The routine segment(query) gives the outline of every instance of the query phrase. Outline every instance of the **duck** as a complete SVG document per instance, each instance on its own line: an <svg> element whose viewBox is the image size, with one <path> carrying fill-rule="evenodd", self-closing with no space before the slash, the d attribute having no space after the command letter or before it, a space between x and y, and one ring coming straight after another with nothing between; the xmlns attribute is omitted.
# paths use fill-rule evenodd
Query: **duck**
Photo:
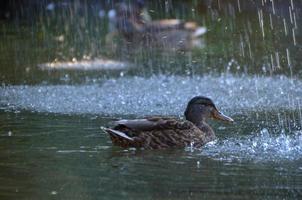
<svg viewBox="0 0 302 200"><path fill-rule="evenodd" d="M216 139L214 131L206 122L208 118L211 118L227 122L235 122L232 118L227 116L220 112L210 98L202 96L194 96L188 103L184 113L184 119L179 119L172 117L159 117L161 116L148 117L140 119L131 119L133 120L126 119L115 121L113 128L104 128L104 131L109 135L113 145L119 146L125 148L148 149L156 149L179 148L190 146L196 148L200 148L207 143Z"/></svg>
<svg viewBox="0 0 302 200"><path fill-rule="evenodd" d="M160 48L165 50L182 51L190 50L194 48L201 48L203 45L201 38L207 31L206 27L200 26L195 22L191 21L186 21L178 19L168 19L152 20L150 16L145 8L143 3L129 4L121 3L116 5L116 9L109 11L109 33L106 37L106 43L112 41L113 36L120 35L125 40L128 45L140 45L142 46Z"/></svg>

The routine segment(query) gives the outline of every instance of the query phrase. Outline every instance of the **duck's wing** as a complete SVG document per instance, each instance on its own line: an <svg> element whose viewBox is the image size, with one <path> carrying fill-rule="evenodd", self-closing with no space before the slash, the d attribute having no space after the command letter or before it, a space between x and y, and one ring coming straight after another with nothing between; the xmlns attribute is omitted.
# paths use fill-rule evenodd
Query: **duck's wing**
<svg viewBox="0 0 302 200"><path fill-rule="evenodd" d="M115 122L116 127L123 126L131 129L137 131L151 131L155 130L172 129L190 129L192 125L193 127L194 125L190 122L177 120L176 118L164 117L151 117L143 119L125 120L120 120Z"/></svg>
<svg viewBox="0 0 302 200"><path fill-rule="evenodd" d="M133 130L142 131L146 131L151 130L158 125L156 122L151 121L147 119L136 119L132 120L121 120L114 122L115 126L115 128L121 127L125 127L129 128Z"/></svg>

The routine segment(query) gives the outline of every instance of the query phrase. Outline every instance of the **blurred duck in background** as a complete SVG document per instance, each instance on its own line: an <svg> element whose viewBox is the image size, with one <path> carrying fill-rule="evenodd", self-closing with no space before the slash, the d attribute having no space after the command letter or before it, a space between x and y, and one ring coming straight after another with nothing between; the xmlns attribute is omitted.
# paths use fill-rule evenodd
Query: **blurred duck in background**
<svg viewBox="0 0 302 200"><path fill-rule="evenodd" d="M124 2L117 4L115 9L113 9L108 12L109 24L109 33L106 38L106 42L111 42L113 37L117 35L121 36L129 45L143 45L149 47L158 47L166 50L179 51L189 50L196 47L199 48L203 46L201 38L208 30L204 27L198 26L197 22L188 22L178 19L172 19L152 20L145 6L145 2L142 0L138 0L130 4Z"/></svg>

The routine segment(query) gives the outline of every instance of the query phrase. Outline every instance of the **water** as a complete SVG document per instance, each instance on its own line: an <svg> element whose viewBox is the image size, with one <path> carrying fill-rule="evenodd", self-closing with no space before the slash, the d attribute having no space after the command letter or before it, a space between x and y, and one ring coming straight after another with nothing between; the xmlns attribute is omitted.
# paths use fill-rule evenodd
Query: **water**
<svg viewBox="0 0 302 200"><path fill-rule="evenodd" d="M209 32L204 39L205 47L187 52L167 52L159 49L139 47L130 49L109 47L105 46L105 34L107 30L107 20L100 12L112 8L112 2L86 4L80 2L42 5L25 7L20 15L0 22L0 180L0 199L225 199L300 199L302 195L302 134L301 27L301 1L254 1L216 1L207 6L197 2L181 2L149 3L149 9L153 18L172 18L193 19L206 26ZM110 139L102 130L100 126L110 126L112 120L157 115L182 116L187 101L194 95L204 95L212 98L220 110L235 119L235 125L209 121L219 138L200 149L191 148L154 151L145 151L121 148L112 146ZM38 67L46 63L72 63L77 66L101 58L131 63L132 68L113 70L43 70Z"/></svg>
<svg viewBox="0 0 302 200"><path fill-rule="evenodd" d="M202 94L210 97L214 99L216 104L223 109L227 109L231 112L239 112L243 110L275 110L283 108L295 110L301 102L302 90L302 82L298 80L293 80L283 76L279 77L262 77L238 76L227 75L215 77L211 76L196 77L166 76L161 75L148 78L137 77L112 79L104 81L95 81L98 83L76 86L67 85L29 86L5 86L0 88L1 102L5 109L17 110L24 109L42 112L50 112L66 114L74 113L87 114L85 113L112 115L116 114L123 115L127 114L144 115L160 114L171 115L181 115L185 108L187 102L192 96Z"/></svg>
<svg viewBox="0 0 302 200"><path fill-rule="evenodd" d="M215 143L208 144L204 149L188 149L157 151L143 151L125 150L112 146L109 137L99 129L101 125L105 125L112 119L94 115L68 115L44 113L32 113L24 110L18 113L1 112L0 119L3 123L0 136L1 150L0 174L3 183L0 188L2 199L14 199L18 198L41 199L61 198L68 199L83 199L101 197L105 199L134 198L162 199L205 198L213 199L222 198L226 196L236 198L265 198L269 199L298 198L301 190L301 176L302 172L301 159L302 151L301 147L302 135L301 130L289 134L269 132L262 128L255 128L264 120L245 121L246 117L234 115L238 125L234 126L214 125L219 138Z"/></svg>

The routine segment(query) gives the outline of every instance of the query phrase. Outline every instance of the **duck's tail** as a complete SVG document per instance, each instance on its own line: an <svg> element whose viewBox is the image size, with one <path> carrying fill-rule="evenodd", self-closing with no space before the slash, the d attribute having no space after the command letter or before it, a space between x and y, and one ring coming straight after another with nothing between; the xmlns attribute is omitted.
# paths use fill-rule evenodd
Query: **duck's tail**
<svg viewBox="0 0 302 200"><path fill-rule="evenodd" d="M205 27L197 27L193 34L193 37L197 38L198 37L202 36L203 35L207 32L207 28Z"/></svg>
<svg viewBox="0 0 302 200"><path fill-rule="evenodd" d="M102 127L102 128L105 132L109 134L113 144L119 146L126 148L132 147L136 147L137 143L134 138L129 137L127 134L121 131L108 128L106 128Z"/></svg>
<svg viewBox="0 0 302 200"><path fill-rule="evenodd" d="M185 29L190 30L192 33L193 38L197 38L203 35L207 32L207 28L203 26L197 26L199 25L195 22L185 22L184 25Z"/></svg>
<svg viewBox="0 0 302 200"><path fill-rule="evenodd" d="M117 137L121 139L125 139L130 141L134 141L134 139L128 136L124 133L120 131L104 127L101 127L101 129L108 133L111 137Z"/></svg>

